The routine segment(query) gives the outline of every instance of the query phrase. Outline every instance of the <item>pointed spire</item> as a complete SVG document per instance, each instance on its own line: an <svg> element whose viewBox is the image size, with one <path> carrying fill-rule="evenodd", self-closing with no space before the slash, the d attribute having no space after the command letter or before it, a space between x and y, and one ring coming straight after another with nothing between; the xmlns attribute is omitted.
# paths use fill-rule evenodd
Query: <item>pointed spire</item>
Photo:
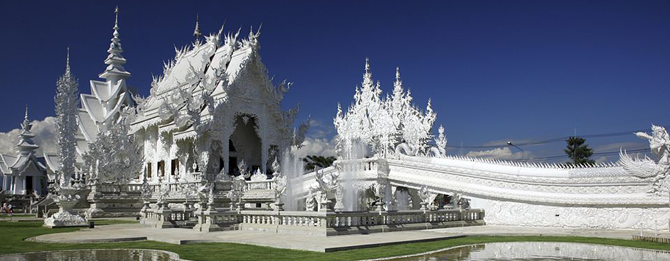
<svg viewBox="0 0 670 261"><path fill-rule="evenodd" d="M118 30L118 12L119 14L118 4L115 8L115 25L114 29L117 30Z"/></svg>
<svg viewBox="0 0 670 261"><path fill-rule="evenodd" d="M121 45L121 41L119 37L119 33L118 18L119 10L117 5L115 11L115 23L113 28L114 30L109 49L107 51L109 54L106 59L104 63L108 65L104 72L99 75L102 79L103 78L110 80L116 80L120 78L124 79L130 77L130 73L125 70L123 66L126 62L125 58L122 55L123 50Z"/></svg>
<svg viewBox="0 0 670 261"><path fill-rule="evenodd" d="M365 70L367 74L370 70L369 62L369 58L367 56L365 60L366 61L365 66Z"/></svg>
<svg viewBox="0 0 670 261"><path fill-rule="evenodd" d="M27 122L28 120L28 105L26 105L25 108L24 122Z"/></svg>
<svg viewBox="0 0 670 261"><path fill-rule="evenodd" d="M69 47L67 47L66 62L66 74L70 74L70 61L69 63L70 59L70 54Z"/></svg>
<svg viewBox="0 0 670 261"><path fill-rule="evenodd" d="M400 82L398 81L402 80L400 78L400 72L399 67L396 67L396 79L395 77L396 81Z"/></svg>
<svg viewBox="0 0 670 261"><path fill-rule="evenodd" d="M36 136L30 132L32 125L28 118L28 106L26 105L24 120L22 124L21 123L22 130L19 136L20 136L19 141L16 146L17 148L17 152L22 155L26 156L35 152L33 151L40 147L34 143L32 139Z"/></svg>
<svg viewBox="0 0 670 261"><path fill-rule="evenodd" d="M197 41L201 36L201 33L199 23L199 14L196 14L196 22L194 31L193 35Z"/></svg>

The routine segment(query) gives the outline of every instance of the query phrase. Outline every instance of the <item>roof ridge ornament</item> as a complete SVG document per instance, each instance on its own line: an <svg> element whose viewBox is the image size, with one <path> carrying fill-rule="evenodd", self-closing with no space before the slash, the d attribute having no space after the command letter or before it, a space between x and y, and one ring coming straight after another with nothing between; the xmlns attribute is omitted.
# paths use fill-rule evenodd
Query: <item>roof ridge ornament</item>
<svg viewBox="0 0 670 261"><path fill-rule="evenodd" d="M118 5L116 5L115 10L115 24L114 29L117 30L118 30L118 16L119 10Z"/></svg>
<svg viewBox="0 0 670 261"><path fill-rule="evenodd" d="M195 38L197 42L199 38L200 38L202 34L201 33L199 23L199 14L196 14L196 22L194 31L193 35Z"/></svg>
<svg viewBox="0 0 670 261"><path fill-rule="evenodd" d="M25 108L24 122L27 122L28 120L28 105L26 105Z"/></svg>
<svg viewBox="0 0 670 261"><path fill-rule="evenodd" d="M400 82L401 80L400 75L400 71L399 67L396 67L396 81Z"/></svg>
<svg viewBox="0 0 670 261"><path fill-rule="evenodd" d="M70 51L69 47L67 47L66 62L66 72L64 73L69 74L70 74L71 71L70 66Z"/></svg>
<svg viewBox="0 0 670 261"><path fill-rule="evenodd" d="M365 60L365 72L368 73L369 73L370 69L369 61L369 57L366 57Z"/></svg>

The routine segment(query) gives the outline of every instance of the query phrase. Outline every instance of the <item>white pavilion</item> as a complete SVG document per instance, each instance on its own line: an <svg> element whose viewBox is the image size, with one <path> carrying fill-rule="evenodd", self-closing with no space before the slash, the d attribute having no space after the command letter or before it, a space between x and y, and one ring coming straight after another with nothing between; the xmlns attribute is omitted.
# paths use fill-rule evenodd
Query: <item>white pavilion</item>
<svg viewBox="0 0 670 261"><path fill-rule="evenodd" d="M3 193L7 195L33 195L34 193L38 195L43 195L47 193L46 187L47 179L46 175L47 171L44 158L36 156L36 150L40 147L32 139L36 136L31 132L32 124L28 119L28 109L27 106L24 120L20 127L22 127L19 140L16 146L16 154L12 155L0 154L0 173L2 177L0 181Z"/></svg>

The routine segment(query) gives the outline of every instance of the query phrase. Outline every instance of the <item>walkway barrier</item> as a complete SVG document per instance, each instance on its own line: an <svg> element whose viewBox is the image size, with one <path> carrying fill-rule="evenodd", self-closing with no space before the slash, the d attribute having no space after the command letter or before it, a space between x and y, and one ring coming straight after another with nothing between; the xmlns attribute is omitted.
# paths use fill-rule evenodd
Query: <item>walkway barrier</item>
<svg viewBox="0 0 670 261"><path fill-rule="evenodd" d="M316 212L294 211L262 211L244 210L240 212L239 229L279 233L321 235L327 236L349 234L363 234L381 232L464 226L483 225L484 211L480 209L454 210L444 210L424 211L420 210L398 211L368 212Z"/></svg>

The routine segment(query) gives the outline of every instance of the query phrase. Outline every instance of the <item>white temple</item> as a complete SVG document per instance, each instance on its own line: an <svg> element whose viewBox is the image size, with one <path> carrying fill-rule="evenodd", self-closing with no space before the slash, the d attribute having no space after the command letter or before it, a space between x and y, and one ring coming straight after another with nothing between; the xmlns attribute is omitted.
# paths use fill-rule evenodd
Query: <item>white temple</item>
<svg viewBox="0 0 670 261"><path fill-rule="evenodd" d="M44 158L36 155L36 150L40 147L32 139L36 136L31 133L32 124L28 118L28 107L26 107L25 116L24 120L21 126L20 138L16 146L16 154L12 155L6 155L0 154L0 173L2 176L0 183L3 194L16 195L45 195L47 192L46 188L47 180L47 169Z"/></svg>
<svg viewBox="0 0 670 261"><path fill-rule="evenodd" d="M108 55L104 62L107 66L103 72L98 76L106 81L90 80L91 94L80 94L81 107L77 116L77 121L79 124L79 132L77 136L77 151L80 156L88 151L88 144L95 142L100 132L105 132L110 125L117 122L122 107L135 105L126 85L126 80L132 75L122 67L126 62L125 58L121 55L123 51L119 37L118 16L118 7L116 13L113 36L108 51ZM83 160L79 157L78 163L82 164Z"/></svg>
<svg viewBox="0 0 670 261"><path fill-rule="evenodd" d="M281 103L290 86L287 82L274 86L260 57L259 31L251 30L247 38L238 40L239 33L223 35L222 30L202 39L197 21L192 45L176 50L175 59L165 64L163 74L153 80L149 96L144 98L131 94L125 84L131 74L125 70L120 41L117 8L113 36L105 63L107 67L99 76L106 81L90 81L91 94L81 94L81 107L78 112L77 173L64 173L75 178L72 182L64 178L61 186L67 189L56 202L62 204L58 215L70 219L69 224L82 223L68 208L86 208L87 216L141 216L141 223L158 228L190 228L200 231L236 229L327 235L489 224L584 228L631 229L668 229L669 207L670 138L664 128L653 126L652 134L638 133L639 137L648 139L656 159L634 159L622 152L620 162L589 165L571 165L490 160L446 155L447 138L441 125L433 135L436 116L429 101L425 111L415 106L410 92L404 90L398 69L392 94L383 97L379 83L375 84L367 60L362 84L356 91L352 105L345 112L338 106L334 121L338 134L338 160L330 167L303 174L302 162L291 155L291 148L302 144L308 123L292 128L299 109L281 110ZM5 174L13 166L39 166L26 119L19 158L3 157L0 166ZM57 172L58 158L48 160ZM38 204L53 208L53 203L46 200ZM14 192L25 191L24 185ZM79 194L86 199L77 202ZM57 224L55 217L48 222Z"/></svg>

